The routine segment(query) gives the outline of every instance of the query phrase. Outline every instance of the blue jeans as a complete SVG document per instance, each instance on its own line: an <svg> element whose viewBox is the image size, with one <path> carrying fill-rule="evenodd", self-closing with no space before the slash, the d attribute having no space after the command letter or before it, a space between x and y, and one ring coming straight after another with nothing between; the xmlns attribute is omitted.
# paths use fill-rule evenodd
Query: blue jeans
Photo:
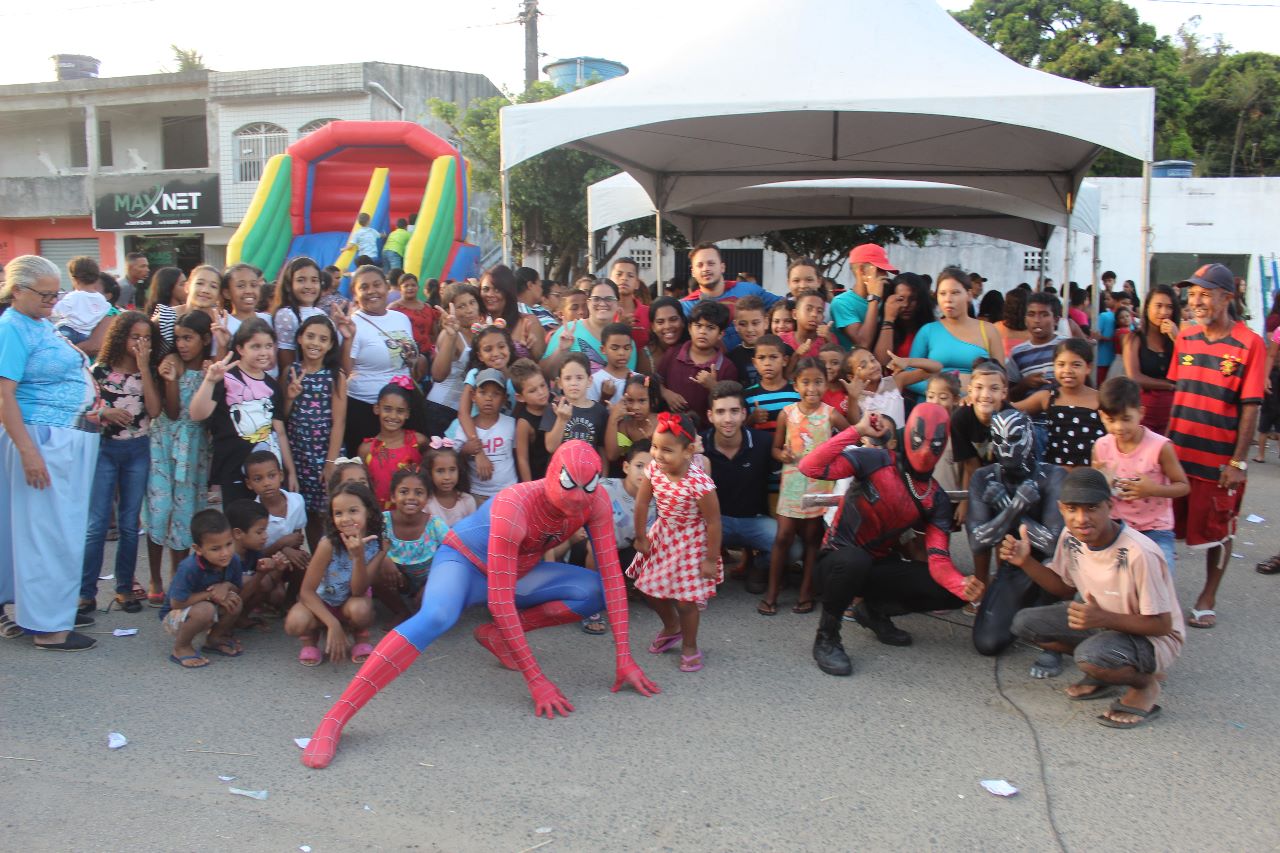
<svg viewBox="0 0 1280 853"><path fill-rule="evenodd" d="M1141 531L1144 535L1158 545L1165 556L1170 576L1174 578L1175 562L1175 532L1171 530L1150 530Z"/></svg>
<svg viewBox="0 0 1280 853"><path fill-rule="evenodd" d="M726 548L747 547L755 551L755 566L768 568L773 544L777 537L777 522L775 518L767 516L743 517L721 516L722 544ZM802 545L798 538L793 541L789 554L789 560L794 561L802 559Z"/></svg>
<svg viewBox="0 0 1280 853"><path fill-rule="evenodd" d="M149 467L149 436L128 439L102 439L89 499L89 519L83 563L80 596L84 598L95 598L104 555L104 545L114 498L119 493L117 524L119 535L114 573L116 592L127 593L132 590L138 553L140 512L145 493Z"/></svg>
<svg viewBox="0 0 1280 853"><path fill-rule="evenodd" d="M388 272L395 269L404 269L404 260L402 255L393 251L384 250L382 254L382 267Z"/></svg>

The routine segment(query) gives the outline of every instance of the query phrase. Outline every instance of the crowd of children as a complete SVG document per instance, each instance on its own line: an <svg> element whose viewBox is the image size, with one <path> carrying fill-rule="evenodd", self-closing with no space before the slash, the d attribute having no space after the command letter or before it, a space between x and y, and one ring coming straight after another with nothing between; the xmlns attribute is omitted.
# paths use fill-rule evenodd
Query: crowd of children
<svg viewBox="0 0 1280 853"><path fill-rule="evenodd" d="M835 303L816 262L796 260L788 271L789 298L703 274L719 251L697 246L700 291L682 302L650 298L631 259L614 261L608 278L570 289L544 287L531 270L514 275L546 341L531 340L525 313L488 314L493 294L510 290L505 266L474 283L425 283L393 273L412 312L418 351L431 359L425 370L391 376L372 405L377 430L353 443L347 413L353 310L321 299L339 283L307 257L288 261L268 302L258 270L240 263L222 273L202 265L187 278L167 267L154 273L148 312L121 311L100 338L94 372L102 402L102 458L95 479L81 594L81 609L93 609L112 512L119 533L113 602L129 612L156 606L174 640L171 661L187 669L208 666L208 654L236 658L244 649L236 633L280 614L304 664L368 657L379 604L394 625L417 610L427 586L432 558L450 527L510 485L544 477L550 456L566 440L584 441L599 453L626 573L663 624L648 651L680 650L680 671L703 668L698 620L726 574L721 548L747 548L741 569L763 615L774 616L792 564L801 568L794 614L811 613L817 597L813 572L831 513L805 496L844 493L852 484L805 477L797 463L814 448L873 413L889 430L864 442L893 449L913 404L936 403L950 415L950 443L933 475L943 489L964 493L976 469L993 462L992 417L1010 406L1032 417L1040 459L1057 466L1098 468L1114 486L1116 516L1157 544L1173 572L1173 499L1188 493L1187 477L1168 439L1144 424L1145 389L1125 375L1094 384L1095 345L1086 338L1060 335L1063 307L1055 295L1027 294L1020 338L1002 343L1009 356L946 371L940 358L905 356L950 334L943 327L905 329L894 320L919 288L916 276L890 279L888 265L857 271L858 288ZM743 511L744 494L717 496L718 470L750 455L759 503ZM594 566L589 542L577 541L548 557ZM149 587L134 580L134 565L141 535L148 544ZM92 339L71 304L65 334L80 345ZM1118 310L1112 352L1131 325ZM774 535L743 535L737 532L767 522ZM992 567L978 559L975 574L985 584ZM582 625L591 634L605 630L595 616ZM863 326L883 306L879 330ZM1000 331L979 320L983 340ZM166 549L171 563L167 589L162 565Z"/></svg>

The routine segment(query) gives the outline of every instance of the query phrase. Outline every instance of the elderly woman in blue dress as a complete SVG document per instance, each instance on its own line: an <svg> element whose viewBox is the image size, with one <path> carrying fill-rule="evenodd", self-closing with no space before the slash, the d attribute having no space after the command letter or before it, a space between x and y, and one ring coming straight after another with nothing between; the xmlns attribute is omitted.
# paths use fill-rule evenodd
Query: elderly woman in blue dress
<svg viewBox="0 0 1280 853"><path fill-rule="evenodd" d="M56 265L41 257L26 254L7 263L0 297L11 304L0 318L0 604L0 635L10 638L32 633L37 649L74 652L94 647L96 641L72 629L92 624L93 619L77 614L80 569L85 545L89 497L99 444L98 425L89 418L97 396L87 357L56 331L48 318L60 294L60 275Z"/></svg>

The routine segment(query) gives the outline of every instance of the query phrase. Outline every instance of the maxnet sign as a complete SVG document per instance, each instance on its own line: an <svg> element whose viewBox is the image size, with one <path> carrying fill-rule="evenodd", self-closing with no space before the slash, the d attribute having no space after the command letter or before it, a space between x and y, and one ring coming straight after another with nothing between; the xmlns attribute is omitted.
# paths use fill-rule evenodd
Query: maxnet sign
<svg viewBox="0 0 1280 853"><path fill-rule="evenodd" d="M175 230L217 227L221 225L219 183L216 176L184 176L137 175L114 177L99 177L95 182L95 229L102 230L140 231Z"/></svg>

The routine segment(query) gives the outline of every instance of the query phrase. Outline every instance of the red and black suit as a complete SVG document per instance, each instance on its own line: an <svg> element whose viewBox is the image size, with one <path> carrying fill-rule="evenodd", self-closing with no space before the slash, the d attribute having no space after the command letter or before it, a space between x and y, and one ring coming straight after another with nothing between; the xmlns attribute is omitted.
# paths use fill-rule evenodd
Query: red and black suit
<svg viewBox="0 0 1280 853"><path fill-rule="evenodd" d="M858 446L861 436L852 426L817 447L800 460L797 467L808 477L832 481L850 476L854 479L824 540L817 566L822 591L825 627L838 629L838 621L855 597L863 597L872 609L886 616L962 607L965 578L955 567L948 552L953 508L948 495L929 474L918 474L899 464L893 454L885 449ZM907 530L924 531L928 563L903 559L899 543ZM936 455L945 447L945 437ZM909 419L907 433L913 425Z"/></svg>

